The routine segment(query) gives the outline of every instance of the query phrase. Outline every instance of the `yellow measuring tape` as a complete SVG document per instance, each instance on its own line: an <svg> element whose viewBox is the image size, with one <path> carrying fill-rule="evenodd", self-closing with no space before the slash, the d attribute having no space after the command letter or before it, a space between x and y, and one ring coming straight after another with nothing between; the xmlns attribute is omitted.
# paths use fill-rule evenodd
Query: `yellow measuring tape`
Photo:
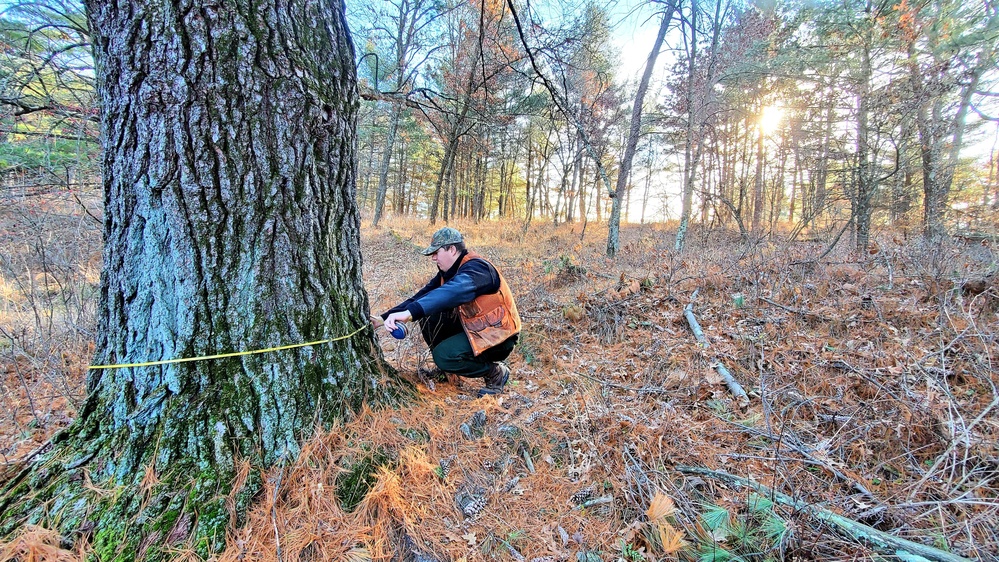
<svg viewBox="0 0 999 562"><path fill-rule="evenodd" d="M241 352L235 352L213 355L135 363L100 365L91 365L87 369L110 369L152 366L225 358L265 353L315 345L319 345L347 339L359 333L369 326L364 325L349 334L335 338L320 340L309 342Z"/></svg>

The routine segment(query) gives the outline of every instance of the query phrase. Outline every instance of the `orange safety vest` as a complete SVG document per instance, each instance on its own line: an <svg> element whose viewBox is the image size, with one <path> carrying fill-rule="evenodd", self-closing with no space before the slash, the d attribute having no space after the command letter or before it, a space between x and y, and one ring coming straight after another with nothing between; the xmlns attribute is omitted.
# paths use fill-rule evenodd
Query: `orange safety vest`
<svg viewBox="0 0 999 562"><path fill-rule="evenodd" d="M521 329L521 320L511 291L502 275L497 268L500 284L499 290L495 293L482 295L467 303L457 306L461 323L475 356L519 333ZM493 265L477 254L468 252L461 261L461 266L471 259L482 259Z"/></svg>

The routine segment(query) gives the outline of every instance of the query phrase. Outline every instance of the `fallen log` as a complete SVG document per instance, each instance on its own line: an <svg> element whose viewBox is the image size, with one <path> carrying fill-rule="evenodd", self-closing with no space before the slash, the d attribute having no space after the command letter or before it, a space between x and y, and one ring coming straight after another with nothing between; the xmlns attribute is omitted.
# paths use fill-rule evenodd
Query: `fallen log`
<svg viewBox="0 0 999 562"><path fill-rule="evenodd" d="M681 473L705 476L750 489L771 500L809 514L819 520L829 524L837 531L854 540L860 541L883 553L895 556L903 560L915 561L922 560L938 562L971 562L971 560L936 548L886 533L823 508L789 496L752 481L724 472L698 467L678 465L675 469Z"/></svg>
<svg viewBox="0 0 999 562"><path fill-rule="evenodd" d="M693 312L693 303L691 302L686 305L684 309L684 315L696 339L700 345L706 348L710 345Z"/></svg>
<svg viewBox="0 0 999 562"><path fill-rule="evenodd" d="M743 388L721 361L716 359L714 366L715 370L720 374L731 394L736 398L739 403L741 408L745 409L749 404L749 397ZM689 302L684 309L684 316L687 321L689 326L700 346L707 349L710 345L693 311L693 302ZM696 290L691 299L697 296Z"/></svg>
<svg viewBox="0 0 999 562"><path fill-rule="evenodd" d="M740 384L722 363L719 360L715 365L715 369L722 377L725 382L727 387L743 408L747 407L750 401L748 395Z"/></svg>

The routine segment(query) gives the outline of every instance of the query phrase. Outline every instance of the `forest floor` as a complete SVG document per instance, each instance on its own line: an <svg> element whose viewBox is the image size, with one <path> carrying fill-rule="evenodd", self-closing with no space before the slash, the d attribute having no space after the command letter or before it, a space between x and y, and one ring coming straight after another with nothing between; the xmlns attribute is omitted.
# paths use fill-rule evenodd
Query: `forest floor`
<svg viewBox="0 0 999 562"><path fill-rule="evenodd" d="M427 380L427 350L416 330L401 342L379 330L384 357L419 388L419 399L403 410L366 411L341 427L320 429L294 464L274 468L266 477L267 487L244 525L233 531L221 560L472 560L858 560L900 556L921 545L934 555L999 561L999 391L996 256L987 245L952 243L931 249L884 233L865 256L839 249L820 259L824 243L772 237L752 243L726 231L693 231L682 255L672 251L676 229L661 225L629 225L622 230L622 249L615 259L605 257L606 226L490 223L458 223L470 247L495 262L513 288L525 326L509 363L514 373L504 395L475 399L480 380ZM0 462L15 462L72 419L82 388L88 340L79 337L54 352L64 361L59 369L16 352L27 337L11 327L4 350L3 398L11 410L0 419ZM423 221L389 221L361 232L366 280L372 312L381 312L415 292L436 270L419 252L434 229ZM747 394L736 394L720 372L728 372ZM688 318L695 318L705 337L697 340ZM8 300L18 287L7 281Z"/></svg>

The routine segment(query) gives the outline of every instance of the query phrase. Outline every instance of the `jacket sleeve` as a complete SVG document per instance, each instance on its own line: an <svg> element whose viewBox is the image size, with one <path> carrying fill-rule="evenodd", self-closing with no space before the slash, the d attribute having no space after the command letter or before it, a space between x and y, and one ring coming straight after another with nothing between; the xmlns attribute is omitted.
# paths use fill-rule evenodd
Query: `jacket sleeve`
<svg viewBox="0 0 999 562"><path fill-rule="evenodd" d="M441 287L441 274L438 273L422 288L415 294L401 303L381 314L381 318L385 320L389 314L406 310L416 301L437 288ZM414 320L417 319L414 315Z"/></svg>
<svg viewBox="0 0 999 562"><path fill-rule="evenodd" d="M494 293L499 290L499 275L493 266L484 260L478 259L471 259L459 268L455 276L443 285L415 298L404 308L409 311L415 320L449 309L471 301L480 295Z"/></svg>

